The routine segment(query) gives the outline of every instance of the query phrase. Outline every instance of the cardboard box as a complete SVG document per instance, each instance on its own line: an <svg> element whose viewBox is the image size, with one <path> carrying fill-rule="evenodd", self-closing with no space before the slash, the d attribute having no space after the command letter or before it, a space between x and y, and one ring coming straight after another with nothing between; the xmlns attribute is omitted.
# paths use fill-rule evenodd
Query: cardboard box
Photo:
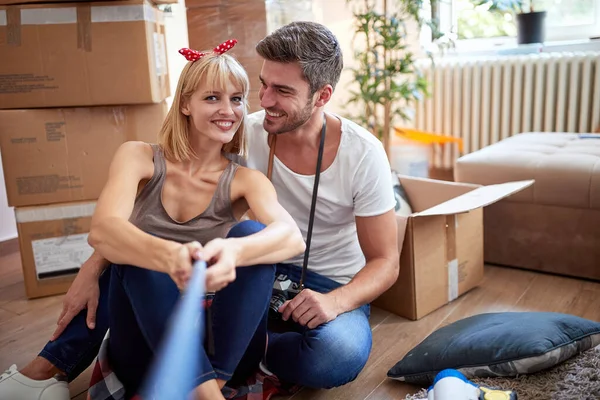
<svg viewBox="0 0 600 400"><path fill-rule="evenodd" d="M243 65L247 72L250 80L249 111L254 112L262 109L258 95L258 91L261 86L259 78L263 60L256 54L255 45L267 35L267 14L264 0L197 0L195 1L186 1L187 13L187 22L190 47L199 50L208 50L232 37L238 39L238 44L231 50L231 54Z"/></svg>
<svg viewBox="0 0 600 400"><path fill-rule="evenodd" d="M92 255L93 249L87 243L91 220L95 207L95 201L85 203L74 203L35 207L16 208L15 211L26 294L28 298L32 298L65 293L69 287L82 264Z"/></svg>
<svg viewBox="0 0 600 400"><path fill-rule="evenodd" d="M19 110L0 110L0 145L8 202L9 206L28 206L97 199L107 179L110 162L119 145L126 141L137 140L154 143L164 120L167 109L166 103L145 105L112 107L67 108Z"/></svg>
<svg viewBox="0 0 600 400"><path fill-rule="evenodd" d="M399 242L401 248L399 277L392 287L372 303L376 306L408 319L417 320L450 302L480 284L484 271L483 248L483 207L494 203L533 184L533 180L485 186L400 176L400 182L407 194L413 212L409 217L397 215Z"/></svg>
<svg viewBox="0 0 600 400"><path fill-rule="evenodd" d="M27 4L48 3L55 3L72 2L76 2L97 1L95 0L0 0L0 6L3 5L18 5ZM111 1L109 0L104 0L107 1Z"/></svg>
<svg viewBox="0 0 600 400"><path fill-rule="evenodd" d="M163 14L157 7L143 0L40 4L0 6L0 61L0 109L159 103L170 96L164 29Z"/></svg>
<svg viewBox="0 0 600 400"><path fill-rule="evenodd" d="M78 2L86 2L99 1L97 0L38 0L0 0L0 5L13 5L32 4L49 3ZM178 0L151 0L152 3L157 5L166 4L174 4L178 3ZM119 1L117 0L104 0L107 1Z"/></svg>

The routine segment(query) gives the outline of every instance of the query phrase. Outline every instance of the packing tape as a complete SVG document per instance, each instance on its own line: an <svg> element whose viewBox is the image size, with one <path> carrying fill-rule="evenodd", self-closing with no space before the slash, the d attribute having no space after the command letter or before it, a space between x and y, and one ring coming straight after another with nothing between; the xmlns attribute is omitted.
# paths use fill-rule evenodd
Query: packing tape
<svg viewBox="0 0 600 400"><path fill-rule="evenodd" d="M448 301L450 302L454 300L458 297L458 274L459 276L458 269L458 259L455 259L448 262Z"/></svg>
<svg viewBox="0 0 600 400"><path fill-rule="evenodd" d="M91 20L92 23L107 22L127 22L138 21L159 22L164 23L164 20L161 21L162 13L157 13L155 8L145 2L143 5L129 5L107 6L96 6L92 7Z"/></svg>
<svg viewBox="0 0 600 400"><path fill-rule="evenodd" d="M21 46L21 26L26 25L47 25L77 23L78 41L78 48L91 51L91 23L104 22L122 22L145 21L164 24L164 15L148 3L134 5L94 6L90 4L80 4L75 7L62 7L22 8L18 5L8 5L5 10L0 10L0 26L7 26L7 45Z"/></svg>
<svg viewBox="0 0 600 400"><path fill-rule="evenodd" d="M157 22L154 24L155 30L153 33L153 48L152 46L154 52L153 56L155 62L156 72L158 76L161 88L166 84L167 76L167 58L166 49L165 30L165 26Z"/></svg>
<svg viewBox="0 0 600 400"><path fill-rule="evenodd" d="M76 23L77 19L77 8L87 6L91 8L91 16L90 18L92 23L110 22L129 22L142 21L155 22L160 17L149 4L140 5L93 6L93 3L82 4L78 2L78 6L69 7L19 8L19 6L7 6L10 8L20 9L21 15L22 25L40 25Z"/></svg>
<svg viewBox="0 0 600 400"><path fill-rule="evenodd" d="M86 51L87 52L91 52L92 48L91 25L91 8L90 4L83 4L77 6L77 43L78 48Z"/></svg>
<svg viewBox="0 0 600 400"><path fill-rule="evenodd" d="M166 46L165 32L164 13L157 8L153 8L150 10L153 14L154 22L154 30L152 39L153 43L152 49L153 55L159 87L158 86L159 93L163 93L163 88L166 88L168 84L168 77L167 73L168 69Z"/></svg>
<svg viewBox="0 0 600 400"><path fill-rule="evenodd" d="M15 208L15 218L17 223L23 223L45 221L57 220L73 218L89 217L93 215L96 206L96 202L92 202L88 203L79 203L62 206L43 206L37 207Z"/></svg>
<svg viewBox="0 0 600 400"><path fill-rule="evenodd" d="M15 6L9 6L6 10L7 37L7 44L10 46L21 46L21 16L20 9Z"/></svg>
<svg viewBox="0 0 600 400"><path fill-rule="evenodd" d="M458 261L456 251L456 236L457 220L456 215L446 215L446 257L448 273L448 301L454 301L458 296L458 284L459 280L458 265Z"/></svg>

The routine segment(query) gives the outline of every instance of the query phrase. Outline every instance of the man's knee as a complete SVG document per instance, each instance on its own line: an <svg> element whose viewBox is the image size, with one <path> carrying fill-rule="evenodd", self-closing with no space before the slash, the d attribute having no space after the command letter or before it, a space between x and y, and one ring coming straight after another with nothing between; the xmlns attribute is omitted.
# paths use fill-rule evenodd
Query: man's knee
<svg viewBox="0 0 600 400"><path fill-rule="evenodd" d="M253 234L259 232L265 228L265 225L257 221L251 220L247 220L240 222L233 226L229 232L227 236L228 238L235 237L245 237Z"/></svg>
<svg viewBox="0 0 600 400"><path fill-rule="evenodd" d="M320 366L316 368L315 375L316 383L320 383L319 387L328 389L344 385L354 380L363 369L367 362L369 355L370 348L365 348L365 345L352 344L344 350L340 350L322 362Z"/></svg>
<svg viewBox="0 0 600 400"><path fill-rule="evenodd" d="M322 337L315 338L318 345L313 348L316 357L310 357L306 364L305 376L307 379L306 386L328 389L344 385L354 380L363 369L368 360L371 348L371 340L370 331L362 334L352 330L347 330L353 334L331 335L326 335Z"/></svg>

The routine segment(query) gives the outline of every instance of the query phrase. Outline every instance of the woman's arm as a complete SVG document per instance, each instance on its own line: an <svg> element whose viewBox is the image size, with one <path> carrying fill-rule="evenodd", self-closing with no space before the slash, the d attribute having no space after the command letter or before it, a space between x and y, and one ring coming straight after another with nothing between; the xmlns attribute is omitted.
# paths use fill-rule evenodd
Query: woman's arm
<svg viewBox="0 0 600 400"><path fill-rule="evenodd" d="M235 189L240 190L239 194L245 199L256 220L264 224L266 228L255 234L246 237L226 239L232 241L237 249L236 256L236 266L243 266L282 262L305 251L305 244L300 231L292 217L278 202L276 192L271 182L261 172L246 168L239 167L234 181L236 185Z"/></svg>
<svg viewBox="0 0 600 400"><path fill-rule="evenodd" d="M155 237L140 230L129 221L134 205L139 183L145 179L150 179L154 172L152 148L147 144L140 142L126 142L120 146L115 155L110 167L108 180L98 200L95 212L92 218L91 228L88 240L90 245L103 257L112 263L133 265L149 269L166 272L170 272L169 262L175 258L172 254L180 250L180 244Z"/></svg>

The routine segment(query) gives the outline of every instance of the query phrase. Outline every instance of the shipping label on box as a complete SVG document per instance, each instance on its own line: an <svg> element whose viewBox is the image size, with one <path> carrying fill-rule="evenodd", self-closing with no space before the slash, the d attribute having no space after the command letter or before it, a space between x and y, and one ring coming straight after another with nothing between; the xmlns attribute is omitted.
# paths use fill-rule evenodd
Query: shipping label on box
<svg viewBox="0 0 600 400"><path fill-rule="evenodd" d="M27 296L31 298L67 292L66 291L83 263L93 254L94 250L87 242L92 216L96 206L96 202L84 202L80 203L65 203L54 205L35 207L19 207L15 209L23 272Z"/></svg>
<svg viewBox="0 0 600 400"><path fill-rule="evenodd" d="M76 273L80 267L93 253L93 248L90 247L87 241L88 233L62 236L52 238L33 240L31 243L33 252L36 274L39 279L55 276Z"/></svg>

